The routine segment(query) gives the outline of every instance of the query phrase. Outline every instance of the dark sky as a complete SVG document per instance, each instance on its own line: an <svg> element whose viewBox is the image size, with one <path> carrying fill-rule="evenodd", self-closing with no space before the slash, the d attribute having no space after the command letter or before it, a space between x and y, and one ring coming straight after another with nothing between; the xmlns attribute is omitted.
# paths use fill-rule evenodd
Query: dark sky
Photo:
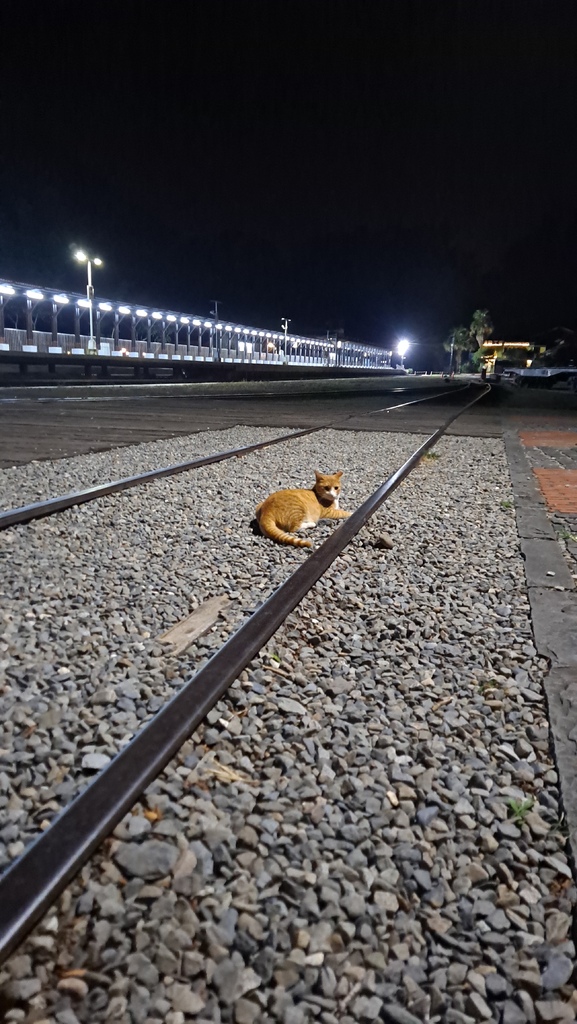
<svg viewBox="0 0 577 1024"><path fill-rule="evenodd" d="M577 5L571 0L201 0L122 0L101 2L4 0L0 14L2 46L0 205L0 275L80 290L83 272L70 261L69 244L78 242L106 259L98 290L111 297L207 313L211 298L220 298L226 318L275 327L283 314L291 317L294 330L305 333L344 327L348 336L389 345L399 333L412 335L424 354L478 306L489 307L499 337L527 337L561 323L573 328L577 319Z"/></svg>

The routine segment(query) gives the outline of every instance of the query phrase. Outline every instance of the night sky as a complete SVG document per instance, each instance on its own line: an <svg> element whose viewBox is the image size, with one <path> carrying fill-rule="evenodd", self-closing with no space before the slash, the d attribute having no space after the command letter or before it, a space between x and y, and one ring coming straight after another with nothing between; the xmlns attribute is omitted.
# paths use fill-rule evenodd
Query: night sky
<svg viewBox="0 0 577 1024"><path fill-rule="evenodd" d="M499 338L527 338L560 324L574 329L577 316L577 3L560 0L215 0L28 3L4 0L0 13L2 46L0 202L0 276L82 291L84 271L70 259L70 244L80 244L106 260L96 281L97 294L207 315L212 298L220 298L225 318L275 329L285 314L302 334L343 328L347 337L390 346L400 333L415 339L413 364L426 366L453 324L468 323L475 307L489 307Z"/></svg>

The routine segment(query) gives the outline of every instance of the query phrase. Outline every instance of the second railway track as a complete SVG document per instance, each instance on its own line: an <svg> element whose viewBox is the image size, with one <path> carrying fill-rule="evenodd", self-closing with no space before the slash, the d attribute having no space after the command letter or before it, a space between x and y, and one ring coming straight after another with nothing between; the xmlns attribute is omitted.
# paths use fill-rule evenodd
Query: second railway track
<svg viewBox="0 0 577 1024"><path fill-rule="evenodd" d="M267 439L256 443L214 453L116 480L99 483L83 489L14 508L0 511L0 530L34 521L98 499L136 487L154 480L177 475L233 458L242 457L252 452L337 426L343 427L355 414L350 414L337 420L332 420L322 425ZM471 384L449 390L436 391L432 394L387 405L364 414L368 416L384 414L434 400L450 400L471 388Z"/></svg>

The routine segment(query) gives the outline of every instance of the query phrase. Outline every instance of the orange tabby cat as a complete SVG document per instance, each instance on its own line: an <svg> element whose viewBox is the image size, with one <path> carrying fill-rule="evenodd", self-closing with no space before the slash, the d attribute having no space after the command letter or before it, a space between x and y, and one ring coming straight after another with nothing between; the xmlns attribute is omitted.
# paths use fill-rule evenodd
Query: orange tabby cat
<svg viewBox="0 0 577 1024"><path fill-rule="evenodd" d="M315 528L320 519L340 519L349 517L351 513L339 509L342 471L332 474L322 474L315 470L316 481L313 489L288 489L275 492L258 505L255 513L261 532L276 541L302 547L312 547L312 542L292 535L297 531Z"/></svg>

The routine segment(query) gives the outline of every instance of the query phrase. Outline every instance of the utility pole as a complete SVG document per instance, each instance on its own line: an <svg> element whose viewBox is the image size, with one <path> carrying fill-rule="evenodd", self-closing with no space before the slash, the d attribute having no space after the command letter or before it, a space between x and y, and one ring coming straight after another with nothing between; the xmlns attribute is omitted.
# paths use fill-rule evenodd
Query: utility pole
<svg viewBox="0 0 577 1024"><path fill-rule="evenodd" d="M214 299L210 301L213 303L214 308L210 310L210 315L215 317L216 321L218 321L218 305L223 303L219 300Z"/></svg>
<svg viewBox="0 0 577 1024"><path fill-rule="evenodd" d="M287 348L287 340L288 324L292 321L285 317L281 319L281 327L284 332L284 354L286 359L288 357Z"/></svg>

